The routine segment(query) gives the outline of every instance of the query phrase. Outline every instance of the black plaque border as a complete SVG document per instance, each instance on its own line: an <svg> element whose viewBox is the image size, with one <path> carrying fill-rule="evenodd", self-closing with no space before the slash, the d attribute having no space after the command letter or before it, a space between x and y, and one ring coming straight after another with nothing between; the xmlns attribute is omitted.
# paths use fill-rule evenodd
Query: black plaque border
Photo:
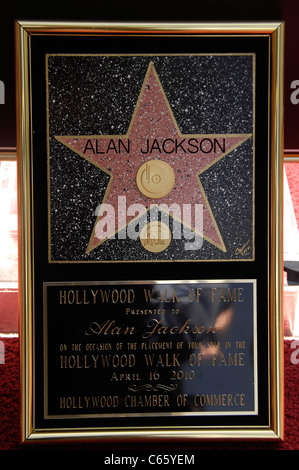
<svg viewBox="0 0 299 470"><path fill-rule="evenodd" d="M176 438L197 439L204 438L283 439L283 399L281 302L282 252L281 248L282 122L283 23L254 24L125 24L51 23L18 21L16 27L17 103L18 111L17 126L19 190L20 276L20 320L22 411L21 418L22 442L58 438L83 438L87 436L94 438ZM94 428L88 420L79 424L74 420L49 424L43 420L43 381L44 377L43 356L43 282L85 281L90 280L91 271L75 265L55 266L48 264L46 200L47 163L46 120L46 89L44 69L44 57L46 53L75 53L98 52L100 40L105 53L133 53L143 53L188 52L185 45L192 43L192 52L198 51L199 46L206 51L252 52L256 53L256 147L264 158L257 160L255 187L256 215L256 236L258 240L254 261L241 263L205 263L204 269L201 263L180 263L177 274L172 269L171 278L185 280L199 278L193 274L200 268L208 279L257 279L257 328L259 385L258 390L259 414L255 417L208 417L198 423L186 416L183 426L172 417L166 420L148 419L146 426L124 422L120 428L118 420L111 420L109 427ZM159 263L159 277L156 263L150 264L141 263L131 268L145 274L137 277L147 280L158 278L162 280L169 279L170 263L162 269ZM105 270L91 277L108 281L131 278L129 265L121 265L116 275L115 266L106 265Z"/></svg>

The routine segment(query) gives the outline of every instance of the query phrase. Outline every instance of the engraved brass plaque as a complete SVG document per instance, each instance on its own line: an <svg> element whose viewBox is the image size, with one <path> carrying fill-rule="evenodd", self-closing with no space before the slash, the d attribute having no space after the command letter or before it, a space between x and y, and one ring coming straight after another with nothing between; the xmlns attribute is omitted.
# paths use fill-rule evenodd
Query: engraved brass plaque
<svg viewBox="0 0 299 470"><path fill-rule="evenodd" d="M44 285L45 307L45 416L48 420L59 417L94 418L113 416L172 416L240 415L256 415L258 411L256 343L256 286L254 281L201 281L184 283L152 282L50 284Z"/></svg>

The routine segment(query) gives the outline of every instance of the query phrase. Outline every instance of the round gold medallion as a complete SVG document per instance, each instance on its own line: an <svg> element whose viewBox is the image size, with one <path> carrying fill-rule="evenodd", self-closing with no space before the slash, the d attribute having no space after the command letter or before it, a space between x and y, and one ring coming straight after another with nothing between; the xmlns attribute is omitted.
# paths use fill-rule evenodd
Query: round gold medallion
<svg viewBox="0 0 299 470"><path fill-rule="evenodd" d="M167 195L172 189L174 185L175 180L175 176L173 171L169 164L161 160L150 160L142 165L139 169L137 173L136 180L137 186L141 193L146 196L153 199L158 199Z"/></svg>
<svg viewBox="0 0 299 470"><path fill-rule="evenodd" d="M152 221L145 225L142 229L140 233L140 240L143 247L148 251L156 253L163 251L168 247L171 241L171 233L167 225L159 221Z"/></svg>

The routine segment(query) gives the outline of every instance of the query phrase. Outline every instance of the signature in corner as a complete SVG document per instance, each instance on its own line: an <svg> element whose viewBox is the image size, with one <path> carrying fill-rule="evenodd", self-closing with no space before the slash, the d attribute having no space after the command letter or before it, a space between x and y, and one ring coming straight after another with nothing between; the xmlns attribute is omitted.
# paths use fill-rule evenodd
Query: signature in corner
<svg viewBox="0 0 299 470"><path fill-rule="evenodd" d="M235 253L237 255L246 255L250 250L250 244L249 246L250 240L249 240L240 248L236 248Z"/></svg>

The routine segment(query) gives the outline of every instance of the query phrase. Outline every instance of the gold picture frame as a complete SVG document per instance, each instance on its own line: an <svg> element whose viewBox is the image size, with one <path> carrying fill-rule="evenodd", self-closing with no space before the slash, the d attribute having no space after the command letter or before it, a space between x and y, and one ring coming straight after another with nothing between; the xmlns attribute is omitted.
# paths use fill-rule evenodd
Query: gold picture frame
<svg viewBox="0 0 299 470"><path fill-rule="evenodd" d="M19 199L21 394L21 441L27 443L52 440L109 439L179 439L183 441L197 439L283 439L282 303L282 180L283 146L282 139L283 23L105 23L20 21L15 23L17 98L17 144ZM193 256L172 255L168 247L172 237L160 251L143 250L143 257L137 256L136 239L129 242L119 235L120 247L117 254L111 243L105 252L89 238L94 231L83 186L88 187L90 202L93 192L102 202L112 201L112 179L105 181L114 171L115 197L120 195L121 175L124 153L129 166L134 158L126 140L116 148L116 138L124 137L133 114L138 113L138 122L153 122L155 155L136 182L143 199L153 190L146 177L156 184L166 174L170 193L184 170L177 162L194 151L203 164L206 180L197 177L206 225L201 240L206 245ZM158 334L154 347L180 348L196 348L187 354L188 367L183 366L183 353L174 352L149 355L147 337ZM161 168L155 164L161 155L162 136L164 154L176 154L175 179L169 171L170 162ZM142 314L153 312L151 295L163 305L161 319L142 320ZM224 167L210 174L212 152L216 162L234 162L234 171ZM208 312L199 314L202 293L207 296ZM204 114L204 85L210 90L208 112ZM183 299L197 307L194 323ZM165 119L168 134L160 135L158 121ZM136 143L142 127L136 125L130 141ZM226 366L232 385L230 390L221 372ZM223 331L219 326L221 313L231 329ZM202 367L207 344L212 362ZM226 149L231 149L231 160L219 157ZM244 370L250 379L241 393ZM114 152L109 165L102 158L110 151ZM216 304L223 304L221 312L211 314ZM228 360L221 348L233 348ZM181 189L189 183L189 174L183 177ZM156 102L155 113L148 114L151 102ZM232 186L239 199L239 207L233 200ZM214 378L219 378L222 385L213 389ZM207 73L198 88L200 71ZM169 340L183 334L180 344ZM234 110L238 123L229 115L230 107ZM224 201L226 205L217 209L216 201ZM159 73L153 72L152 62L158 65ZM103 164L107 172L98 176ZM125 339L132 333L135 342ZM84 94L88 83L89 99ZM212 88L217 83L219 96ZM101 147L105 138L106 154ZM187 339L187 333L198 335ZM204 378L199 381L199 368ZM123 189L129 195L129 185ZM92 341L85 337L94 334Z"/></svg>

